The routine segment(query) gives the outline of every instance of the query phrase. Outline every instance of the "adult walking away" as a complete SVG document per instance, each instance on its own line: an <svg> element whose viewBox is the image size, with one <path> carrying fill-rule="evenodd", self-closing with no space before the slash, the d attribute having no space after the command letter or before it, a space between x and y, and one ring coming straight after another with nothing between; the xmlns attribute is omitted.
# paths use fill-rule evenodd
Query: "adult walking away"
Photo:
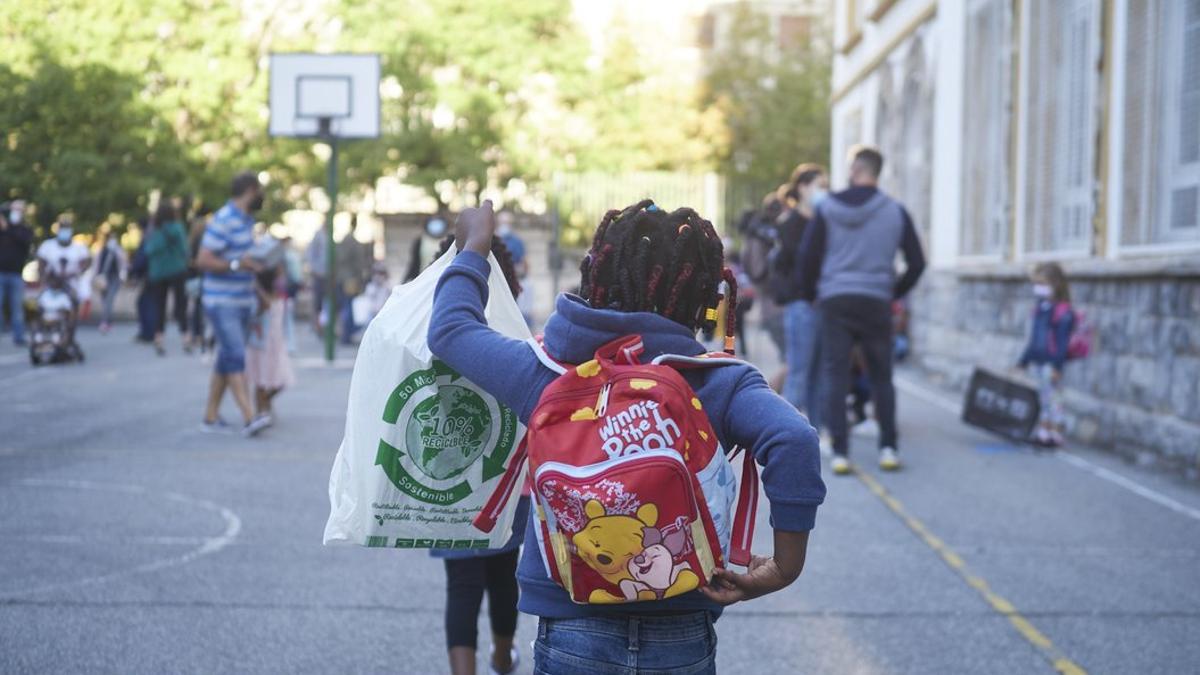
<svg viewBox="0 0 1200 675"><path fill-rule="evenodd" d="M22 271L29 259L34 232L24 223L24 201L15 200L9 204L0 206L0 321L7 310L12 329L14 345L25 346L26 342L24 331L24 281L22 277Z"/></svg>
<svg viewBox="0 0 1200 675"><path fill-rule="evenodd" d="M337 313L342 325L340 343L347 346L353 344L353 338L359 327L355 324L352 307L354 301L363 291L370 274L372 256L368 246L358 241L354 236L355 227L352 225L335 247L335 268L337 287Z"/></svg>
<svg viewBox="0 0 1200 675"><path fill-rule="evenodd" d="M234 177L231 187L231 198L214 216L204 231L196 261L197 268L204 272L202 295L204 306L217 343L217 354L202 429L217 433L230 428L219 416L219 408L226 389L230 391L243 417L242 435L253 436L270 424L268 418L254 415L245 376L245 356L250 322L255 308L254 273L261 271L259 266L248 254L254 242L253 228L255 221L252 214L263 206L263 189L254 173L244 172Z"/></svg>
<svg viewBox="0 0 1200 675"><path fill-rule="evenodd" d="M787 372L782 394L787 400L808 416L811 425L820 431L826 426L822 413L820 359L821 315L818 307L808 300L801 297L799 279L801 267L799 263L801 241L814 217L815 207L828 195L828 177L823 167L806 162L794 170L786 198L792 205L781 214L778 226L780 248L772 263L771 275L779 281L774 284L776 302L784 306L784 320Z"/></svg>
<svg viewBox="0 0 1200 675"><path fill-rule="evenodd" d="M831 430L834 455L831 468L839 475L849 474L847 421L845 402L849 386L850 354L853 345L860 345L869 373L876 417L880 427L879 466L886 471L899 469L894 388L892 381L892 300L903 297L917 282L925 267L925 258L912 220L904 207L876 187L884 159L877 149L856 145L851 151L850 188L820 202L801 246L801 298L817 301L823 318L822 341L823 375L827 384L826 418ZM906 264L904 274L896 278L895 260L897 252L902 252Z"/></svg>
<svg viewBox="0 0 1200 675"><path fill-rule="evenodd" d="M126 276L127 256L110 226L106 225L102 227L99 250L93 282L101 297L101 305L100 332L106 334L110 331L115 299Z"/></svg>
<svg viewBox="0 0 1200 675"><path fill-rule="evenodd" d="M328 291L326 275L327 269L328 234L323 224L315 232L306 249L306 261L310 277L310 289L312 296L312 319L314 331L318 336L322 334L321 327L321 320L322 312Z"/></svg>
<svg viewBox="0 0 1200 675"><path fill-rule="evenodd" d="M185 341L188 337L188 324L186 286L188 266L188 253L187 234L174 205L164 197L157 208L145 245L148 266L147 279L149 290L155 306L157 323L154 335L154 347L159 356L166 355L163 342L167 317L166 309L168 296L172 298L174 318Z"/></svg>

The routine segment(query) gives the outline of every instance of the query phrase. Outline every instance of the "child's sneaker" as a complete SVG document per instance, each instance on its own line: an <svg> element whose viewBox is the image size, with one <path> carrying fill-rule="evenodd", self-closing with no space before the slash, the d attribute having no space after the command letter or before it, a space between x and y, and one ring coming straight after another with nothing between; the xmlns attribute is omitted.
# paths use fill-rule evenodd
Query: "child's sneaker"
<svg viewBox="0 0 1200 675"><path fill-rule="evenodd" d="M835 455L831 462L831 467L835 475L848 475L851 471L851 466L847 457L843 455Z"/></svg>
<svg viewBox="0 0 1200 675"><path fill-rule="evenodd" d="M270 426L271 421L269 416L259 415L244 426L241 432L242 436L247 438L255 436L264 429Z"/></svg>
<svg viewBox="0 0 1200 675"><path fill-rule="evenodd" d="M880 451L879 464L880 469L887 471L894 471L900 469L901 465L898 455L894 449L890 447L885 447Z"/></svg>
<svg viewBox="0 0 1200 675"><path fill-rule="evenodd" d="M203 420L199 431L206 433L232 433L232 426L219 417L217 417L214 421Z"/></svg>

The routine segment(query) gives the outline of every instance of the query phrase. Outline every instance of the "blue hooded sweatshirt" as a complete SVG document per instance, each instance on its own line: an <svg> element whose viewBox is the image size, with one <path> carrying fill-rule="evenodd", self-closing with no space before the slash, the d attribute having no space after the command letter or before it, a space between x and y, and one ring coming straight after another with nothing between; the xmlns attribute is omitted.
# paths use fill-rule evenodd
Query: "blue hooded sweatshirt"
<svg viewBox="0 0 1200 675"><path fill-rule="evenodd" d="M771 390L759 371L750 364L739 364L682 372L707 412L723 448L739 446L751 450L760 466L764 492L770 504L772 526L779 530L799 532L813 529L817 507L823 502L826 488L821 478L817 434L804 417ZM488 290L489 262L474 252L464 251L457 256L439 280L427 342L435 356L510 407L526 425L545 387L558 376L541 363L528 343L498 334L486 325L484 315ZM642 335L646 361L665 353L693 356L707 352L689 328L654 313L593 309L582 298L565 294L558 297L556 311L548 320L543 337L546 352L557 361L575 364L589 361L598 348L617 338L633 334ZM658 602L609 606L573 604L565 590L550 580L537 547L534 518L530 518L517 575L521 590L520 611L546 618L708 611L717 617L722 607L696 591Z"/></svg>

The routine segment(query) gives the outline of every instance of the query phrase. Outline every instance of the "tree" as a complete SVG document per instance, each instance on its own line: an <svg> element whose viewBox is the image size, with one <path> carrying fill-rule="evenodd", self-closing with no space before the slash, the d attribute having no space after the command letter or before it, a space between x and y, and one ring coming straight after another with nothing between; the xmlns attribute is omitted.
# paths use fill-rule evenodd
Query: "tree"
<svg viewBox="0 0 1200 675"><path fill-rule="evenodd" d="M0 128L7 130L6 151L0 154L0 176L4 176L4 188L10 197L23 197L39 205L38 220L45 227L62 211L72 211L81 229L88 230L106 220L110 214L144 211L149 193L163 182L178 182L187 171L186 157L173 132L137 94L141 87L137 79L96 63L71 69L43 55L36 69L28 77L0 65L0 89L13 104L0 107Z"/></svg>
<svg viewBox="0 0 1200 675"><path fill-rule="evenodd" d="M828 44L818 38L793 47L780 49L774 44L767 19L746 2L737 4L725 46L714 55L706 83L705 103L720 112L728 132L727 145L719 150L718 164L734 186L746 186L763 191L784 181L797 164L804 161L823 163L830 153L830 121L829 102L831 57Z"/></svg>

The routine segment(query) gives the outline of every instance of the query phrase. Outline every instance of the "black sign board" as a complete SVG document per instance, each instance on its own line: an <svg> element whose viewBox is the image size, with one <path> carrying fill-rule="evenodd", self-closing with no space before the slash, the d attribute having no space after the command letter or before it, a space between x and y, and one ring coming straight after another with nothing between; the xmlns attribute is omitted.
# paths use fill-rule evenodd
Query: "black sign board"
<svg viewBox="0 0 1200 675"><path fill-rule="evenodd" d="M998 434L1010 439L1023 442L1028 440L1040 415L1039 393L1030 386L976 367L971 379L965 397L962 418L966 423Z"/></svg>

